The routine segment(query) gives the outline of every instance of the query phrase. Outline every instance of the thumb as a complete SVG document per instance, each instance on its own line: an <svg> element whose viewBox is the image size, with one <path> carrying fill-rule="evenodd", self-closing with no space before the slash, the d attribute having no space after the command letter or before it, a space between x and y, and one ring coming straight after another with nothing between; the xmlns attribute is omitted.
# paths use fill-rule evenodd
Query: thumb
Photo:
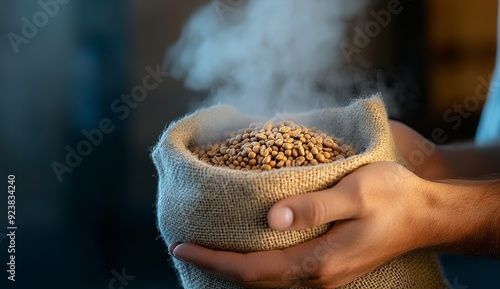
<svg viewBox="0 0 500 289"><path fill-rule="evenodd" d="M290 197L275 204L270 210L267 217L270 228L283 231L290 230L298 230L317 226L334 221L350 219L359 215L360 209L360 204L349 190L344 190L338 185L335 187L321 191L319 191Z"/></svg>

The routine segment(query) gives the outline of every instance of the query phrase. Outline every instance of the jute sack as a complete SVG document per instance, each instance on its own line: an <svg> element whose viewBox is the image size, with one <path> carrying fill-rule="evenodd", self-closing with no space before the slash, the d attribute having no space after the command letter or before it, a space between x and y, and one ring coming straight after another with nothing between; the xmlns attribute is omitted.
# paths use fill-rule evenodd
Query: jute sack
<svg viewBox="0 0 500 289"><path fill-rule="evenodd" d="M192 144L224 139L221 130L236 130L246 127L255 119L228 106L219 106L197 112L173 123L168 127L153 150L152 157L158 171L159 183L157 202L158 227L167 245L176 242L190 242L213 249L246 252L281 249L299 244L324 234L331 226L326 225L299 231L279 232L268 228L266 218L268 210L278 201L291 196L330 188L343 177L361 166L378 161L390 161L402 163L392 138L384 105L378 97L356 101L346 107L322 109L298 116L293 120L297 123L309 126L315 126L333 136L342 138L346 143L354 145L359 154L337 162L314 166L298 167L256 173L239 171L212 166L197 159L187 148ZM431 289L445 288L436 259L432 253L418 251L401 256L370 273L364 275L341 288L413 288ZM173 260L184 289L231 289L240 288L212 276L192 266Z"/></svg>

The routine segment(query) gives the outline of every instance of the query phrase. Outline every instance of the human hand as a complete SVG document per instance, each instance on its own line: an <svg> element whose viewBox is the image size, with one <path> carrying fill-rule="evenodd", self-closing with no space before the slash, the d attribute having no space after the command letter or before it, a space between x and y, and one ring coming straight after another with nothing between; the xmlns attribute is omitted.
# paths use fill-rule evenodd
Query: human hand
<svg viewBox="0 0 500 289"><path fill-rule="evenodd" d="M279 202L272 207L268 215L268 221L270 228L278 230L297 230L332 222L337 222L325 235L299 245L282 250L243 254L211 250L192 244L171 244L169 248L170 254L207 272L239 286L257 288L273 288L303 286L318 288L334 288L348 283L360 275L371 271L401 254L425 245L420 236L428 227L422 228L426 222L423 218L422 210L426 201L421 191L425 186L426 182L396 163L381 162L368 165L357 170L344 178L334 187L326 190L292 197Z"/></svg>
<svg viewBox="0 0 500 289"><path fill-rule="evenodd" d="M390 123L391 131L397 147L405 161L408 168L417 175L426 179L440 179L447 178L453 175L451 166L443 155L443 149L424 137L414 130L400 122L391 120Z"/></svg>

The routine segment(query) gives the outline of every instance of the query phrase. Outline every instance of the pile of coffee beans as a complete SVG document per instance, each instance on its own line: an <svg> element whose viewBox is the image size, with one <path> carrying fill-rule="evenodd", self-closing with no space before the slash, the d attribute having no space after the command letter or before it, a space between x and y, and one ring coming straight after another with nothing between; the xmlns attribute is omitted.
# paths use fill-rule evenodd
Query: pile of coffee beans
<svg viewBox="0 0 500 289"><path fill-rule="evenodd" d="M340 140L330 136L314 127L309 128L305 126L296 124L291 121L286 121L275 123L270 121L265 123L251 123L248 128L241 129L235 132L226 132L229 137L224 141L211 143L201 146L193 146L189 148L199 159L213 165L238 170L251 171L265 171L290 167L314 165L333 162L357 154L352 145L342 144Z"/></svg>

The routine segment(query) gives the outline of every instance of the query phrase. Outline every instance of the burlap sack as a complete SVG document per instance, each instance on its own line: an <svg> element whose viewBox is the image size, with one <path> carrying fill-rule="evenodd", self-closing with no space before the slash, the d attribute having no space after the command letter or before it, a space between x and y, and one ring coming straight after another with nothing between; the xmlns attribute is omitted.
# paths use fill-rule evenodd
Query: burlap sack
<svg viewBox="0 0 500 289"><path fill-rule="evenodd" d="M266 220L267 212L274 203L287 197L325 189L332 186L346 175L364 165L379 161L402 162L393 142L384 105L380 99L376 98L359 100L346 107L322 109L298 116L296 123L317 127L334 136L343 138L346 143L353 144L360 153L342 161L314 166L289 168L260 173L236 171L209 165L197 159L188 149L189 145L214 140L222 140L221 131L244 128L254 119L228 106L221 106L199 111L172 124L166 130L153 150L152 157L158 171L159 183L157 206L158 227L166 243L181 242L190 242L214 249L244 252L281 249L293 246L324 234L330 227L326 225L301 231L280 232L269 229ZM388 263L372 272L358 278L342 288L416 288L429 289L445 287L434 254L426 252L413 252ZM173 260L184 289L228 289L241 288L225 282L181 262Z"/></svg>

